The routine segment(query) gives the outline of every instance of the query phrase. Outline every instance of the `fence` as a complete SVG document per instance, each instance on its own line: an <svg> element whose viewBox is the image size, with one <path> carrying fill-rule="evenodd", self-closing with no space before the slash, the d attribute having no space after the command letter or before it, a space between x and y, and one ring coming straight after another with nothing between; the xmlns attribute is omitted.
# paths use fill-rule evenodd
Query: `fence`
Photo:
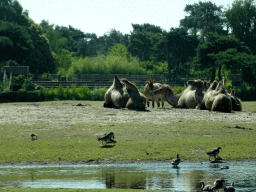
<svg viewBox="0 0 256 192"><path fill-rule="evenodd" d="M45 75L38 74L31 76L32 78L32 83L36 85L40 85L46 87L46 88L57 87L61 84L64 87L70 87L73 85L77 86L75 87L88 86L90 89L102 87L107 87L111 86L113 82L114 76L113 74L76 74L66 77L62 77L58 74L49 74ZM168 76L166 75L160 75L156 74L148 75L137 75L119 74L115 74L120 78L125 78L130 81L136 84L137 87L144 87L148 79L152 79L156 82L161 83L166 83L172 86L183 86L185 82L179 81L168 81Z"/></svg>

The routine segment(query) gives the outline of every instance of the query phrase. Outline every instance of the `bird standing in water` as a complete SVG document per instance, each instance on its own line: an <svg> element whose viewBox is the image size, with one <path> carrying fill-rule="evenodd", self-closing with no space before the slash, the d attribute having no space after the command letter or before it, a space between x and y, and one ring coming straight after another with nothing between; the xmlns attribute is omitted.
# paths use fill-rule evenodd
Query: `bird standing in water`
<svg viewBox="0 0 256 192"><path fill-rule="evenodd" d="M179 159L179 154L177 154L177 158L172 161L171 164L175 167L179 166L178 165L181 161L180 157Z"/></svg>

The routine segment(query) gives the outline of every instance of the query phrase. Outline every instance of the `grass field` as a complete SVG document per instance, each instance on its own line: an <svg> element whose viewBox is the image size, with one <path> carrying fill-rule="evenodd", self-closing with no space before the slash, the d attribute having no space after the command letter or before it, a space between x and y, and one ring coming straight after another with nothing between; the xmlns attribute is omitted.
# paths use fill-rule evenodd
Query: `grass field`
<svg viewBox="0 0 256 192"><path fill-rule="evenodd" d="M28 136L31 131L31 127L25 125L15 124L0 124L0 163L21 162L51 162L104 161L112 160L119 161L169 160L175 157L178 152L183 160L208 160L206 152L218 146L222 147L220 157L229 160L237 160L242 159L251 160L256 158L256 153L255 149L256 141L256 129L255 124L241 123L237 125L229 122L188 120L182 118L178 121L167 124L157 124L132 122L124 123L76 123L67 128L47 129L47 125L39 123L35 124L33 128L39 136L37 140L32 141ZM115 134L117 142L115 146L111 145L103 146L97 140L96 134L107 132L111 129ZM256 102L243 102L243 110L249 112L256 112ZM89 102L91 106L102 106L102 102ZM47 105L51 102L43 102L39 105ZM26 103L15 103L15 105L26 105ZM60 106L64 102L55 102Z"/></svg>

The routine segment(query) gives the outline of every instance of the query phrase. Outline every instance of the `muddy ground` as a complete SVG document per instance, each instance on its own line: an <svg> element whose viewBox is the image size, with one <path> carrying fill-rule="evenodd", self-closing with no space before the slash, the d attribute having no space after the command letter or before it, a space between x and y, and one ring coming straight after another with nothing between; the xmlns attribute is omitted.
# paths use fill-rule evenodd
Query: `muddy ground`
<svg viewBox="0 0 256 192"><path fill-rule="evenodd" d="M237 123L256 123L256 112L235 112L229 113L213 112L205 110L168 108L153 108L149 107L146 111L139 111L124 109L117 109L105 108L102 106L92 106L89 104L84 103L80 104L63 103L63 105L58 105L53 102L48 105L46 105L35 103L30 103L25 105L11 104L0 104L0 124L15 124L30 125L38 123L47 124L57 127L65 125L71 125L79 122L90 123L121 123L132 122L145 123L143 122L158 124L165 124L182 119L191 120L200 120L215 121Z"/></svg>

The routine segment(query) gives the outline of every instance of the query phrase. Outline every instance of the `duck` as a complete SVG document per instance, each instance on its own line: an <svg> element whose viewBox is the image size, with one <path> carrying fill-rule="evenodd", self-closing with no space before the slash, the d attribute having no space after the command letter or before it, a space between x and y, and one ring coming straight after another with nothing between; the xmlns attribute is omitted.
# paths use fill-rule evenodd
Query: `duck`
<svg viewBox="0 0 256 192"><path fill-rule="evenodd" d="M175 167L179 166L178 165L181 161L180 157L179 159L179 154L177 154L177 158L172 161L171 164Z"/></svg>
<svg viewBox="0 0 256 192"><path fill-rule="evenodd" d="M235 192L234 183L233 181L230 186L226 186L224 189L224 192Z"/></svg>
<svg viewBox="0 0 256 192"><path fill-rule="evenodd" d="M225 180L223 179L218 179L216 180L215 180L213 189L216 190L220 191L218 190L226 187L226 185Z"/></svg>
<svg viewBox="0 0 256 192"><path fill-rule="evenodd" d="M210 162L210 157L213 156L214 156L214 157L216 161L216 155L218 158L218 155L220 151L218 151L222 148L221 147L215 148L214 149L206 153L209 155L209 160Z"/></svg>
<svg viewBox="0 0 256 192"><path fill-rule="evenodd" d="M203 181L199 182L202 184L202 189L201 187L202 191L206 191L213 192L213 186L207 185L206 187Z"/></svg>

